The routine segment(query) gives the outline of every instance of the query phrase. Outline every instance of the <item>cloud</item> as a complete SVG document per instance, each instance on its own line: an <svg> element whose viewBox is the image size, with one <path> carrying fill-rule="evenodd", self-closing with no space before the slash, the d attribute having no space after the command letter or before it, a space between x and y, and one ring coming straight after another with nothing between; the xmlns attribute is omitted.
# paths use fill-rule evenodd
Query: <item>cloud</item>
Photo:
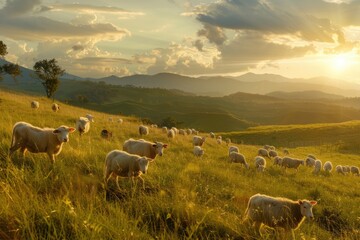
<svg viewBox="0 0 360 240"><path fill-rule="evenodd" d="M202 36L206 37L209 41L210 43L214 43L218 45L219 45L223 44L226 40L227 38L222 28L214 26L208 24L204 24L204 28L198 31L198 36Z"/></svg>
<svg viewBox="0 0 360 240"><path fill-rule="evenodd" d="M36 7L38 5L41 3L41 0L28 0L24 1L18 0L6 0L5 5L0 11L0 15L5 15L14 16L23 15L33 11Z"/></svg>

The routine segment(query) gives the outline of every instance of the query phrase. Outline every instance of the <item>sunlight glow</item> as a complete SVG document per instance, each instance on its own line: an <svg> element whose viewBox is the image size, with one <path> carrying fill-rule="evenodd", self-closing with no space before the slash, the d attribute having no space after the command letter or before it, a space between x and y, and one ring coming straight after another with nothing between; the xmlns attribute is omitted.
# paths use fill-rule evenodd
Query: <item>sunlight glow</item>
<svg viewBox="0 0 360 240"><path fill-rule="evenodd" d="M346 69L349 63L349 60L345 57L347 56L341 55L337 55L339 56L335 56L332 61L332 64L335 70L340 71L342 71Z"/></svg>

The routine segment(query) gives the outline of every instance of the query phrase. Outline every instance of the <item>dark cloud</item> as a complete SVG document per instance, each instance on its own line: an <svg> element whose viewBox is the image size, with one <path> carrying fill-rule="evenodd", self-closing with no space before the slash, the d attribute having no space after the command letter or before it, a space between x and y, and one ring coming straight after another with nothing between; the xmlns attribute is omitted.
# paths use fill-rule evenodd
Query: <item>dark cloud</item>
<svg viewBox="0 0 360 240"><path fill-rule="evenodd" d="M208 24L204 24L204 28L198 31L198 36L202 36L206 37L209 41L209 42L214 43L217 45L219 45L223 44L226 40L227 39L222 28Z"/></svg>
<svg viewBox="0 0 360 240"><path fill-rule="evenodd" d="M198 50L199 51L203 51L204 43L199 39L198 39L193 42L193 46L195 46Z"/></svg>
<svg viewBox="0 0 360 240"><path fill-rule="evenodd" d="M72 45L72 50L75 51L81 51L85 49L85 47L81 45L74 45L73 47Z"/></svg>
<svg viewBox="0 0 360 240"><path fill-rule="evenodd" d="M5 5L0 11L0 15L7 15L14 16L23 15L27 13L32 12L40 3L41 5L41 0L25 0L27 1L21 0L6 0Z"/></svg>

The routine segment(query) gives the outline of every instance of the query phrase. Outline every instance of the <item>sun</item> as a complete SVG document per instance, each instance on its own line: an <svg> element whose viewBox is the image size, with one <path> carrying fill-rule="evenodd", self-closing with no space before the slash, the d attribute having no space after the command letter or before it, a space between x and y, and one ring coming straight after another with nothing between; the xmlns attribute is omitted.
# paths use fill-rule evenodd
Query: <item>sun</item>
<svg viewBox="0 0 360 240"><path fill-rule="evenodd" d="M333 57L332 62L332 66L334 70L339 71L344 71L349 65L349 60L347 56L342 54L343 55L337 55Z"/></svg>

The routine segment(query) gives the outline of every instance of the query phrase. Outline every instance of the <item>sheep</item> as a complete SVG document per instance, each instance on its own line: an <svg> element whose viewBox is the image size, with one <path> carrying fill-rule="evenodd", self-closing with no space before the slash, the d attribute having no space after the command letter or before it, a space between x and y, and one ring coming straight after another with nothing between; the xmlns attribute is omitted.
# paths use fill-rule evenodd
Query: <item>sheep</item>
<svg viewBox="0 0 360 240"><path fill-rule="evenodd" d="M264 145L263 148L267 150L270 150L270 145Z"/></svg>
<svg viewBox="0 0 360 240"><path fill-rule="evenodd" d="M290 153L288 149L284 149L283 151L284 155L289 155Z"/></svg>
<svg viewBox="0 0 360 240"><path fill-rule="evenodd" d="M178 135L179 134L179 130L175 127L170 128L174 131L175 135Z"/></svg>
<svg viewBox="0 0 360 240"><path fill-rule="evenodd" d="M199 146L194 146L193 152L195 156L196 156L200 157L204 155L204 149L203 149Z"/></svg>
<svg viewBox="0 0 360 240"><path fill-rule="evenodd" d="M139 134L142 135L148 135L149 133L149 128L143 125L140 125L139 128Z"/></svg>
<svg viewBox="0 0 360 240"><path fill-rule="evenodd" d="M56 103L53 103L51 108L52 108L53 111L56 112L60 110L60 106Z"/></svg>
<svg viewBox="0 0 360 240"><path fill-rule="evenodd" d="M123 145L123 150L127 152L132 154L136 154L141 156L145 156L154 160L157 155L162 156L163 154L163 149L168 147L168 145L161 142L151 142L143 140L144 139L136 140L135 140L131 138L127 140L126 140Z"/></svg>
<svg viewBox="0 0 360 240"><path fill-rule="evenodd" d="M107 129L103 129L100 134L101 137L105 139L110 139L112 136L112 132L108 131Z"/></svg>
<svg viewBox="0 0 360 240"><path fill-rule="evenodd" d="M215 138L215 134L212 132L209 133L209 134L211 138Z"/></svg>
<svg viewBox="0 0 360 240"><path fill-rule="evenodd" d="M90 114L86 114L85 116L90 122L94 122L94 117Z"/></svg>
<svg viewBox="0 0 360 240"><path fill-rule="evenodd" d="M350 169L351 173L357 176L359 176L360 174L359 167L355 166L351 166Z"/></svg>
<svg viewBox="0 0 360 240"><path fill-rule="evenodd" d="M314 167L316 159L315 159L311 157L307 157L305 161L306 162L306 166L310 167Z"/></svg>
<svg viewBox="0 0 360 240"><path fill-rule="evenodd" d="M165 125L163 128L162 126L162 131L163 133L167 133L168 131L168 129Z"/></svg>
<svg viewBox="0 0 360 240"><path fill-rule="evenodd" d="M322 161L318 159L315 161L314 169L313 173L316 174L320 172L322 167Z"/></svg>
<svg viewBox="0 0 360 240"><path fill-rule="evenodd" d="M202 146L206 139L205 135L204 137L197 136L197 135L193 137L193 145L196 146Z"/></svg>
<svg viewBox="0 0 360 240"><path fill-rule="evenodd" d="M259 171L264 171L264 170L266 166L266 162L265 158L261 157L262 156L258 156L256 157L255 158L255 168Z"/></svg>
<svg viewBox="0 0 360 240"><path fill-rule="evenodd" d="M282 166L282 158L280 156L276 156L274 159L274 161L273 165L277 165Z"/></svg>
<svg viewBox="0 0 360 240"><path fill-rule="evenodd" d="M142 180L142 184L144 189L145 189L143 177L142 179L141 174L146 174L148 168L149 162L154 161L146 157L128 153L124 151L118 150L112 150L107 154L105 159L104 174L105 186L107 187L108 182L111 177L116 177L116 183L118 188L120 188L118 182L118 177L126 177L131 178L132 186L134 183L134 178L137 177Z"/></svg>
<svg viewBox="0 0 360 240"><path fill-rule="evenodd" d="M77 119L76 124L76 131L77 129L79 131L79 135L82 136L82 134L87 133L89 131L90 127L90 122L88 118L84 117L79 117L79 119Z"/></svg>
<svg viewBox="0 0 360 240"><path fill-rule="evenodd" d="M192 134L196 135L200 134L198 133L200 132L195 129L191 129Z"/></svg>
<svg viewBox="0 0 360 240"><path fill-rule="evenodd" d="M299 166L304 164L305 161L303 160L296 159L288 157L284 157L282 160L282 165L285 169L286 171L286 168L292 168L296 169L297 172Z"/></svg>
<svg viewBox="0 0 360 240"><path fill-rule="evenodd" d="M316 157L312 154L308 154L308 156L306 157L311 158L316 160Z"/></svg>
<svg viewBox="0 0 360 240"><path fill-rule="evenodd" d="M314 218L313 214L312 209L317 203L316 201L302 200L295 201L285 198L273 197L261 194L256 194L251 196L248 202L247 208L244 215L245 217L245 221L255 225L256 231L260 234L260 229L263 224L273 228L277 228L278 227L286 230L284 231L295 230L301 225L305 218L312 219Z"/></svg>
<svg viewBox="0 0 360 240"><path fill-rule="evenodd" d="M47 153L53 164L55 161L55 157L60 153L62 149L63 143L69 141L69 133L75 132L75 128L69 127L62 125L56 129L50 128L40 128L32 125L26 122L17 122L13 127L11 144L10 151L9 155L11 156L14 152L20 148L20 152L24 158L27 150L33 153Z"/></svg>
<svg viewBox="0 0 360 240"><path fill-rule="evenodd" d="M350 170L351 172L350 166L346 165L344 166L342 166L342 169L345 175L345 173L350 173Z"/></svg>
<svg viewBox="0 0 360 240"><path fill-rule="evenodd" d="M326 172L331 172L333 168L333 166L331 162L330 161L326 161L323 166L323 170Z"/></svg>
<svg viewBox="0 0 360 240"><path fill-rule="evenodd" d="M186 136L187 134L186 130L182 129L179 130L179 135L183 135Z"/></svg>
<svg viewBox="0 0 360 240"><path fill-rule="evenodd" d="M153 128L158 128L158 125L156 124L151 124L150 127Z"/></svg>
<svg viewBox="0 0 360 240"><path fill-rule="evenodd" d="M274 157L278 156L277 152L274 150L270 150L268 153L270 157Z"/></svg>
<svg viewBox="0 0 360 240"><path fill-rule="evenodd" d="M248 164L244 155L237 152L231 152L229 155L230 161L236 163L240 163L244 165L247 169L249 168L249 164Z"/></svg>
<svg viewBox="0 0 360 240"><path fill-rule="evenodd" d="M239 153L239 148L236 146L230 146L228 150L229 154L229 157L231 152L235 152Z"/></svg>
<svg viewBox="0 0 360 240"><path fill-rule="evenodd" d="M227 145L231 144L231 139L230 138L226 138L225 140L226 144Z"/></svg>
<svg viewBox="0 0 360 240"><path fill-rule="evenodd" d="M216 140L218 144L222 144L222 139L221 138L217 138Z"/></svg>
<svg viewBox="0 0 360 240"><path fill-rule="evenodd" d="M171 130L168 130L167 135L168 138L175 138L176 134L174 130L173 129L169 129Z"/></svg>
<svg viewBox="0 0 360 240"><path fill-rule="evenodd" d="M122 118L118 118L117 122L120 124L124 123L123 122L123 119Z"/></svg>
<svg viewBox="0 0 360 240"><path fill-rule="evenodd" d="M264 157L269 157L269 154L267 150L263 148L260 148L258 151L258 155Z"/></svg>
<svg viewBox="0 0 360 240"><path fill-rule="evenodd" d="M31 108L36 109L40 108L39 107L39 102L37 101L32 101L31 104Z"/></svg>
<svg viewBox="0 0 360 240"><path fill-rule="evenodd" d="M192 134L192 130L190 129L186 129L187 134L190 135Z"/></svg>
<svg viewBox="0 0 360 240"><path fill-rule="evenodd" d="M108 120L109 122L113 122L113 118L111 117L109 117Z"/></svg>
<svg viewBox="0 0 360 240"><path fill-rule="evenodd" d="M343 167L341 165L337 165L335 169L337 173L345 175L343 174L345 174L343 170Z"/></svg>

